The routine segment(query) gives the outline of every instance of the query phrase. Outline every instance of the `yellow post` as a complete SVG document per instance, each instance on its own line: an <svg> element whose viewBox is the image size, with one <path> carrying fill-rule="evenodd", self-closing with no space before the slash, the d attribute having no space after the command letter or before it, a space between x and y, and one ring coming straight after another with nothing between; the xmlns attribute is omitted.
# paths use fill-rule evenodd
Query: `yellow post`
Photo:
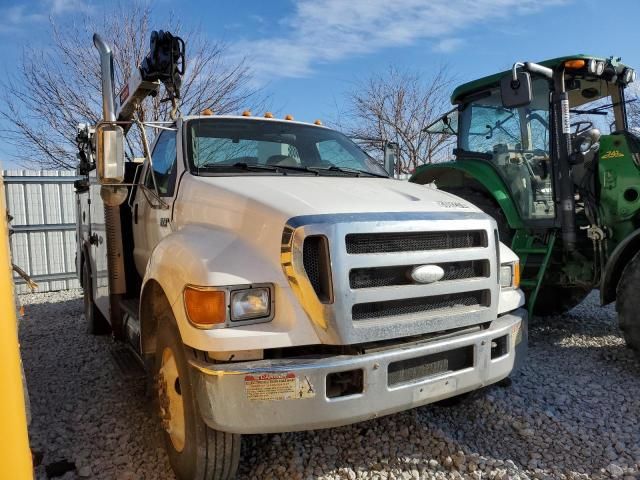
<svg viewBox="0 0 640 480"><path fill-rule="evenodd" d="M11 271L4 187L3 181L0 174L0 467L2 478L33 480L33 468L28 437L24 394L22 380L13 284Z"/></svg>

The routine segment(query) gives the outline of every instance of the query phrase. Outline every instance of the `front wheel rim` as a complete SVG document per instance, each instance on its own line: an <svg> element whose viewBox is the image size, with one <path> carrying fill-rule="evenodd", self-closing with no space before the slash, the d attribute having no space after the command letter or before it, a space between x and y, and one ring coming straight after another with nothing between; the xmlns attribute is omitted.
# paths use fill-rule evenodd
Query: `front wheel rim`
<svg viewBox="0 0 640 480"><path fill-rule="evenodd" d="M162 364L159 373L160 378L159 387L160 413L162 420L163 427L168 434L175 450L180 452L184 449L185 441L185 433L184 404L181 392L180 379L174 354L170 348L166 347L163 352L162 357Z"/></svg>

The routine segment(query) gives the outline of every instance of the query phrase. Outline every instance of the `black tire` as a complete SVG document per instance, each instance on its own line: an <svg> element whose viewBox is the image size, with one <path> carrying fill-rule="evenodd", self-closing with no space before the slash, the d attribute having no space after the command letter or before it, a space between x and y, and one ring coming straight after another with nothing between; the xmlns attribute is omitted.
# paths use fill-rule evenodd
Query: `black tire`
<svg viewBox="0 0 640 480"><path fill-rule="evenodd" d="M159 324L154 369L154 396L159 406L166 405L159 409L163 427L163 433L170 463L177 478L181 480L227 480L235 478L240 458L240 435L213 430L203 422L194 393L192 371L188 364L188 359L194 357L194 351L183 345L174 317L170 311L165 311L158 320ZM176 394L182 399L184 432L182 446L177 448L165 425L167 421L165 412L169 411L167 395L162 393L168 388L174 388ZM163 355L166 349L170 349L177 369L178 378L173 385L168 385L160 370L163 364Z"/></svg>
<svg viewBox="0 0 640 480"><path fill-rule="evenodd" d="M579 304L585 299L592 289L590 288L586 289L579 286L565 286L552 285L548 286L541 286L536 301L534 308L534 315L541 316L546 316L559 315L567 312Z"/></svg>
<svg viewBox="0 0 640 480"><path fill-rule="evenodd" d="M83 261L82 266L82 280L84 309L87 332L92 335L105 335L111 333L111 326L99 310L93 300L92 284L91 273L88 262Z"/></svg>
<svg viewBox="0 0 640 480"><path fill-rule="evenodd" d="M542 285L538 294L533 314L537 316L548 316L566 313L584 300L591 290L576 286ZM500 241L510 247L515 233L510 227L503 211L495 201L483 192L469 188L446 188L444 190L470 202L495 219L498 227ZM528 296L531 292L526 292Z"/></svg>
<svg viewBox="0 0 640 480"><path fill-rule="evenodd" d="M471 203L493 218L497 224L499 234L499 238L505 245L510 246L514 235L514 230L510 228L507 219L499 205L491 198L483 192L469 188L455 188L443 187L442 190L457 196Z"/></svg>
<svg viewBox="0 0 640 480"><path fill-rule="evenodd" d="M616 305L619 327L628 346L640 353L640 317L638 313L640 310L640 296L638 292L640 288L640 254L636 254L632 260L627 265L623 271L617 287Z"/></svg>

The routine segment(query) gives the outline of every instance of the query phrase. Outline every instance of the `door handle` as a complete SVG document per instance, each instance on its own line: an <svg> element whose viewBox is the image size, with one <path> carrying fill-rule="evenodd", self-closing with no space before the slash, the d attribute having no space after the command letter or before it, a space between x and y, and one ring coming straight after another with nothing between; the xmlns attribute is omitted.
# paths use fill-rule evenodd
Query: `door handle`
<svg viewBox="0 0 640 480"><path fill-rule="evenodd" d="M134 220L134 224L137 224L138 222L138 205L136 202L134 205L133 212Z"/></svg>

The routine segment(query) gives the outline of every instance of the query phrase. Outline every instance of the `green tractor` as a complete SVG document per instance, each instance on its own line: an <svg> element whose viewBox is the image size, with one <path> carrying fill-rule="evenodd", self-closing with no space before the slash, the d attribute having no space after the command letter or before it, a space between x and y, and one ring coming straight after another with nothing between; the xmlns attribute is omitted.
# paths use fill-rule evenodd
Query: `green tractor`
<svg viewBox="0 0 640 480"><path fill-rule="evenodd" d="M627 108L632 99L625 99L625 90L636 78L635 71L614 58L606 59L583 55L576 55L535 63L516 63L511 70L464 84L455 89L451 98L455 108L426 128L428 132L456 135L455 161L425 165L417 168L409 181L421 184L434 182L440 188L470 201L496 219L501 240L512 247L521 259L521 285L527 294L530 314L551 315L566 312L581 302L592 289L599 288L602 306L616 301L619 323L629 346L640 351L640 171L640 138L629 126Z"/></svg>

